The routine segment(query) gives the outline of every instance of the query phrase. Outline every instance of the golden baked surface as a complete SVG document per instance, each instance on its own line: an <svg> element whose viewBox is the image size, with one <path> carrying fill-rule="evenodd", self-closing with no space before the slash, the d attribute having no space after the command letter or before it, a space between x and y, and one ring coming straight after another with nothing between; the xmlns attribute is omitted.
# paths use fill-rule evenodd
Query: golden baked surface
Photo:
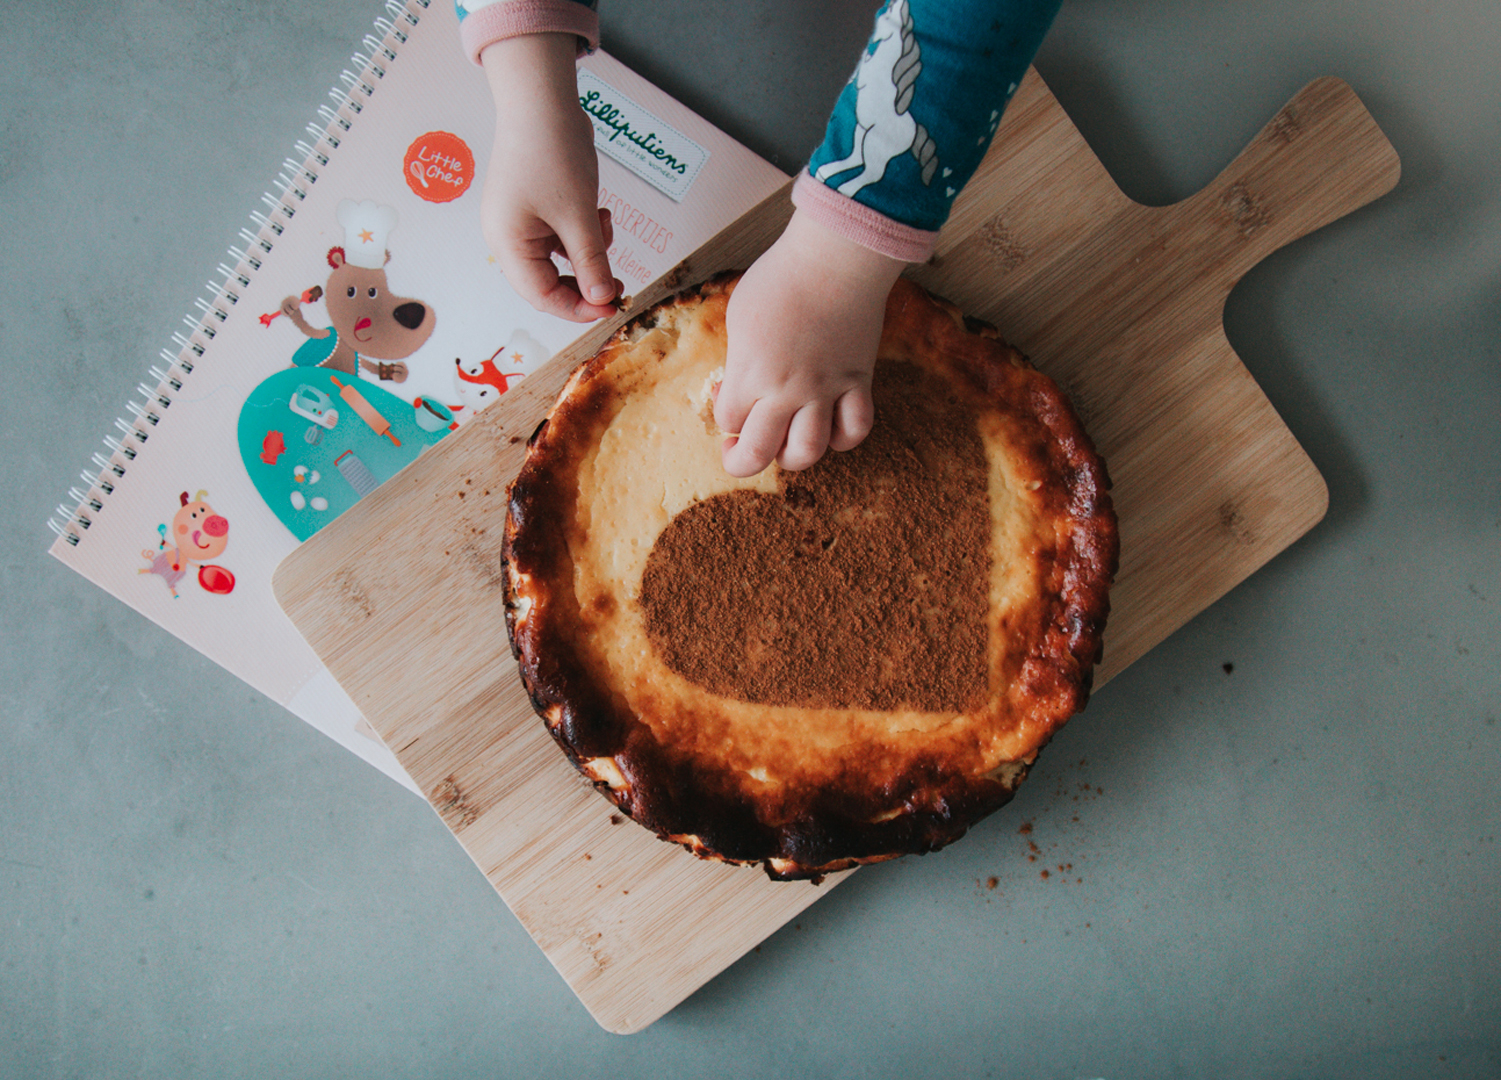
<svg viewBox="0 0 1501 1080"><path fill-rule="evenodd" d="M875 375L876 428L862 446L796 474L773 468L747 480L730 477L721 467L709 393L725 357L724 311L734 279L718 279L667 302L638 320L577 371L529 445L528 458L511 489L505 553L509 632L532 701L574 763L636 821L704 856L763 864L774 877L803 877L941 846L1009 799L1042 745L1084 702L1101 644L1118 537L1104 467L1057 386L991 333L969 331L956 310L903 280L892 293Z"/></svg>

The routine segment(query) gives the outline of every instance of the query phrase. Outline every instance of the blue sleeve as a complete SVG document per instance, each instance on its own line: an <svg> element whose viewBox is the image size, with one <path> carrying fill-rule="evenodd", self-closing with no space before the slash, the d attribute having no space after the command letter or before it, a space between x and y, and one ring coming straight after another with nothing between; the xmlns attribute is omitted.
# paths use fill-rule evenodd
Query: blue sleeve
<svg viewBox="0 0 1501 1080"><path fill-rule="evenodd" d="M822 143L808 162L812 178L901 224L929 232L945 223L954 198L975 171L988 148L1007 103L1026 72L1060 6L1062 0L888 0L877 14L874 32L849 83L839 95Z"/></svg>

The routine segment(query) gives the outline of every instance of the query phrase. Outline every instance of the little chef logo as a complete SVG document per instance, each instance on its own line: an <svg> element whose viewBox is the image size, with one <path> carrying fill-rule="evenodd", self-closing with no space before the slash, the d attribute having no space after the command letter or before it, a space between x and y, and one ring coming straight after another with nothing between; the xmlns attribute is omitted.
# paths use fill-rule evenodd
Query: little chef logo
<svg viewBox="0 0 1501 1080"><path fill-rule="evenodd" d="M475 172L474 159L471 150L461 138L448 132L436 131L426 133L411 143L404 158L403 167L406 182L413 192L427 201L440 203L452 201L464 193L472 182Z"/></svg>

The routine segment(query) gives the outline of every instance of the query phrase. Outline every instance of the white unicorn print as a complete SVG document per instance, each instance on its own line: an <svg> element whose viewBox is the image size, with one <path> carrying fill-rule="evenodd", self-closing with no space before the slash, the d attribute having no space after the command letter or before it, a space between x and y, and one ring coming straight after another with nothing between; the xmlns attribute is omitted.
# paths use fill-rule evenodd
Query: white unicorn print
<svg viewBox="0 0 1501 1080"><path fill-rule="evenodd" d="M923 184L929 184L938 165L933 139L908 111L922 63L907 0L892 0L877 18L872 40L875 48L866 50L851 80L856 88L856 128L852 150L848 157L819 166L813 177L823 182L845 171L860 167L862 171L836 188L848 197L882 178L891 160L910 151L921 166Z"/></svg>

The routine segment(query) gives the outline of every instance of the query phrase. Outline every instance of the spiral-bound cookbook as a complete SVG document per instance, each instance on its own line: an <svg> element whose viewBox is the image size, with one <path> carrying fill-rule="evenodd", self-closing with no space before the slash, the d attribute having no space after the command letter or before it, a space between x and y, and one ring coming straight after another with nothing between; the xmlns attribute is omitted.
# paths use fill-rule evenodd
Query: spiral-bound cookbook
<svg viewBox="0 0 1501 1080"><path fill-rule="evenodd" d="M130 406L53 519L53 555L408 787L416 788L275 602L271 572L291 550L505 393L586 328L535 312L508 287L480 235L480 187L493 133L493 108L483 73L462 55L455 9L446 0L391 0L318 116L222 265L223 284L185 319ZM600 154L600 204L614 213L612 267L630 293L653 280L786 182L785 175L604 53L579 61L580 102L593 121Z"/></svg>

